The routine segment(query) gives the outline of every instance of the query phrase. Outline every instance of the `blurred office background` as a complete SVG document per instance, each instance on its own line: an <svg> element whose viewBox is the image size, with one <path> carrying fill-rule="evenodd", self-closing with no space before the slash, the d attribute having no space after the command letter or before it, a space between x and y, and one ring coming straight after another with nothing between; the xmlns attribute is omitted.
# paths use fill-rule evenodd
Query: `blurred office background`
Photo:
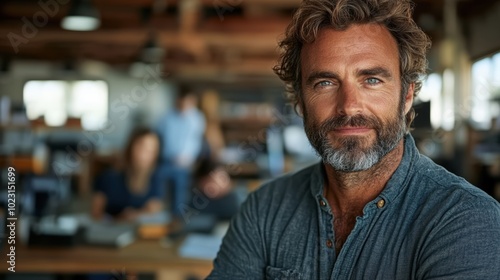
<svg viewBox="0 0 500 280"><path fill-rule="evenodd" d="M88 247L70 239L66 245L48 238L48 246L28 246L33 223L48 215L66 218L66 223L74 223L74 217L88 211L95 176L108 167L119 165L128 134L137 126L154 127L162 115L173 108L181 85L190 85L199 95L199 108L205 115L207 126L205 136L218 160L230 175L232 185L241 199L265 181L318 161L303 132L301 120L284 98L284 87L272 70L278 56L278 42L300 0L3 0L0 4L0 154L2 205L6 205L7 167L16 168L16 204L19 216L16 275L8 272L3 261L0 279L84 279L91 272L107 272L117 279L127 279L124 275L141 279L197 279L210 270L210 256L184 256L180 253L185 236L170 239L154 238L140 246L135 243L120 249L97 246ZM429 75L415 105L418 115L412 132L422 153L500 200L500 0L415 0L415 20L432 39L433 46L429 54ZM192 240L195 248L210 241L208 236ZM58 265L64 258L75 265ZM214 226L214 231L224 231L223 227ZM2 239L3 253L8 246Z"/></svg>

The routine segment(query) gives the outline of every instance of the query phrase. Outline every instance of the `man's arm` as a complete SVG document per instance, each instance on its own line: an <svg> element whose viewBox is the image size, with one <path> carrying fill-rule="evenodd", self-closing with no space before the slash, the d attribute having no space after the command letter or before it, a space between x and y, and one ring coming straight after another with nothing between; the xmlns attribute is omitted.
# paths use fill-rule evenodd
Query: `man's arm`
<svg viewBox="0 0 500 280"><path fill-rule="evenodd" d="M264 279L265 261L265 250L263 241L264 236L260 226L259 215L258 202L256 193L252 193L242 206L237 215L232 219L231 224L222 244L214 263L214 269L207 279L212 280L231 280L244 279L248 280L257 279Z"/></svg>
<svg viewBox="0 0 500 280"><path fill-rule="evenodd" d="M417 279L500 279L500 209L498 204L489 202L461 207L460 212L446 218L441 226L436 227L422 251L420 255Z"/></svg>

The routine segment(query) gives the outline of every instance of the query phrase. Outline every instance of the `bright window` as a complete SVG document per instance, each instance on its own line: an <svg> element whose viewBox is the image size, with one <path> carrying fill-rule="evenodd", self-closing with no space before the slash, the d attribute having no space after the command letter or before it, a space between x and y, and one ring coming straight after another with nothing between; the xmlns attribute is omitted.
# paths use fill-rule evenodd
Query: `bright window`
<svg viewBox="0 0 500 280"><path fill-rule="evenodd" d="M24 86L23 95L28 119L33 120L43 117L45 122L49 126L60 126L64 125L69 117L81 119L82 128L86 130L97 130L103 128L107 120L108 112L108 86L106 82L102 81L83 80L81 81L63 81L51 80L37 81L33 80L27 82Z"/></svg>
<svg viewBox="0 0 500 280"><path fill-rule="evenodd" d="M491 101L495 98L500 98L500 53L475 62L472 67L472 84L473 88L472 95L471 121L474 126L481 129L489 129L491 126L491 120L495 115L499 114L498 109L498 105Z"/></svg>
<svg viewBox="0 0 500 280"><path fill-rule="evenodd" d="M418 100L424 102L431 102L431 113L430 117L432 128L436 129L443 126L443 120L445 117L443 113L442 90L442 76L437 73L433 73L428 75L427 79L423 82L423 86L421 91L417 97Z"/></svg>

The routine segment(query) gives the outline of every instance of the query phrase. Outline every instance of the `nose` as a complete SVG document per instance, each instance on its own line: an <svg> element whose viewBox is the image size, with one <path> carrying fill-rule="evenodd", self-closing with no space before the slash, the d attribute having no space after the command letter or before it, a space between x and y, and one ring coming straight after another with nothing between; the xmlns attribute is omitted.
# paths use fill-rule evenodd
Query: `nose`
<svg viewBox="0 0 500 280"><path fill-rule="evenodd" d="M349 83L343 83L339 88L338 94L336 96L336 108L337 114L341 115L352 116L362 113L363 107L362 98L360 90L357 86Z"/></svg>

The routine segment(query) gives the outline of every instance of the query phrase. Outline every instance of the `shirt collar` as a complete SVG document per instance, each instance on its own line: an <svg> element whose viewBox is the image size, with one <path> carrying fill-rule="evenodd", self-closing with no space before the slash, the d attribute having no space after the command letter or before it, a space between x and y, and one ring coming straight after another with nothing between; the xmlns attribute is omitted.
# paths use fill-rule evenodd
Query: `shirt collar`
<svg viewBox="0 0 500 280"><path fill-rule="evenodd" d="M408 184L408 178L410 178L411 173L415 170L414 165L417 161L420 156L420 154L415 144L413 137L408 133L404 138L404 152L403 157L398 167L391 177L387 183L385 188L379 196L385 199L386 204L391 202L395 200L396 198Z"/></svg>
<svg viewBox="0 0 500 280"><path fill-rule="evenodd" d="M417 149L413 137L408 133L404 138L404 151L402 159L398 167L387 183L386 186L375 201L381 200L380 198L384 199L386 204L392 202L401 192L407 185L407 180L412 170L414 170L413 166L417 159L420 155ZM323 162L320 162L313 167L311 182L311 189L312 195L316 198L322 197L325 177L326 176L324 168Z"/></svg>

